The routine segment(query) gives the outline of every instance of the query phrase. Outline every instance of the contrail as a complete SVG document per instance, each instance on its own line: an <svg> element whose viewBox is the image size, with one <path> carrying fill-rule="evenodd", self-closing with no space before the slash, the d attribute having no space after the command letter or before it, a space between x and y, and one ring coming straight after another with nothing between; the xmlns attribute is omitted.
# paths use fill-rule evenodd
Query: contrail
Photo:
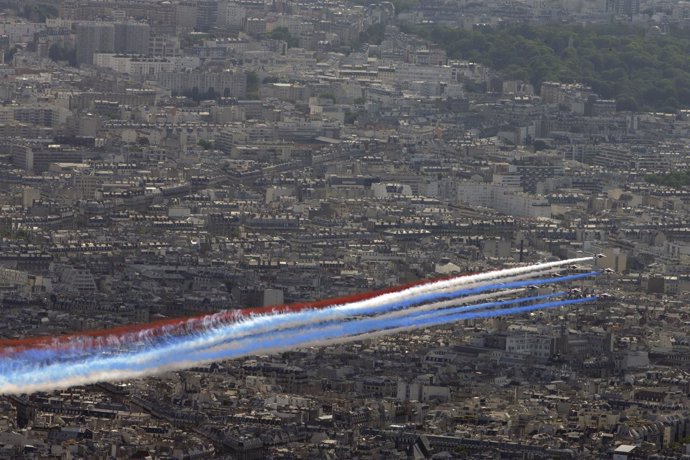
<svg viewBox="0 0 690 460"><path fill-rule="evenodd" d="M339 321L348 316L339 311L329 310L304 311L296 314L270 315L257 316L233 323L217 325L206 330L214 330L225 342L249 336L258 336L267 332L274 333L280 330L302 326L318 322ZM55 349L41 348L18 351L5 359L5 368L11 365L13 360L17 366L24 362L36 363L41 362L48 362L58 359L62 362L73 361L91 356L96 351L104 352L113 351L118 349L112 343L107 347L101 345L90 349L78 347L67 349L59 348ZM526 289L509 289L506 290L473 295L461 298L432 303L393 312L386 314L392 316L399 316L408 314L414 311L428 310L456 305L460 301L465 304L474 303L496 297L503 297L522 292ZM522 302L561 295L565 293L558 293L541 296L513 299L499 302L495 305ZM157 337L153 341L147 337L137 336L132 343L148 342L153 348L157 341L164 342L168 338L176 338L172 335ZM480 308L487 308L493 305L486 303L464 307L470 310ZM207 343L199 345L194 345L198 348L213 345ZM321 313L319 319L312 316L317 312ZM363 311L359 315L372 313L370 311Z"/></svg>
<svg viewBox="0 0 690 460"><path fill-rule="evenodd" d="M136 330L121 329L71 336L67 339L46 340L4 341L18 345L0 351L0 394L49 390L106 380L117 380L155 374L207 362L252 354L252 350L279 350L311 345L325 341L354 340L360 337L467 319L492 317L590 301L594 298L561 300L519 307L509 305L543 300L564 295L563 292L489 302L475 303L495 297L503 297L523 292L528 287L571 281L596 275L598 271L553 278L532 279L536 276L549 275L560 266L590 260L592 258L579 258L427 282L379 291L346 297L350 301L343 304L335 303L342 298L297 305L299 308L282 307L272 314L252 314L246 316L236 312L224 312L199 318L181 320L176 324L153 325Z"/></svg>
<svg viewBox="0 0 690 460"><path fill-rule="evenodd" d="M354 341L366 340L408 331L424 327L430 327L440 325L449 324L453 321L444 320L434 324L420 324L418 323L396 327L388 329L355 335L316 342L304 345L305 347L322 346L332 345ZM549 306L541 308L536 308L534 306L523 307L522 311L514 312L513 314L527 313L535 310L548 309L563 307L577 303L584 303L598 300L596 296L592 297L568 300ZM482 318L487 318L503 316L503 310L492 311L480 316ZM463 314L465 317L457 319L457 321L476 319L480 318L479 314ZM262 351L258 354L267 354L272 350ZM277 350L276 354L283 350Z"/></svg>
<svg viewBox="0 0 690 460"><path fill-rule="evenodd" d="M239 340L260 340L263 336L269 338L278 334L290 334L303 331L316 330L311 324L295 326L283 329L266 331L262 330L247 335L233 334L234 324L216 329L210 330L198 337L199 342L185 338L179 339L173 338L172 343L168 343L169 349L159 349L154 351L161 357L175 353L189 353L229 343L239 343ZM448 308L459 303L466 303L466 299L462 298L431 303L422 306L404 310L396 310L369 318L380 321L400 317L409 319L426 314L430 311L440 311L441 315L500 307L518 303L526 303L561 296L566 293L547 294L538 296L527 297ZM342 319L338 319L316 324L319 331L327 327L340 328L344 323ZM359 315L352 320L364 320ZM476 297L486 297L495 293ZM156 357L149 357L150 360Z"/></svg>
<svg viewBox="0 0 690 460"><path fill-rule="evenodd" d="M233 321L232 332L222 330L216 336L222 336L224 341L239 338L247 334L255 334L262 331L274 331L303 324L309 324L332 320L342 319L354 314L361 315L370 315L398 309L408 309L417 305L442 299L449 299L496 290L518 288L570 281L592 276L597 272L590 272L564 277L532 280L504 282L495 284L487 284L451 291L432 292L414 296L399 294L397 302L383 302L387 296L382 296L364 301L345 305L341 305L319 310L313 310L277 315L267 315L251 317L246 321ZM29 357L33 360L39 358L46 360L58 355L64 360L71 356L73 359L93 353L90 349L82 349L82 343L78 342L75 346L67 350L62 349L52 350L29 350ZM103 350L108 349L112 350L123 346L124 339L115 337L109 343L96 347ZM127 337L127 342L143 342L149 341L149 337L145 335L139 335L135 337ZM224 325L224 323L215 322L207 329ZM18 358L24 357L24 353L19 352Z"/></svg>
<svg viewBox="0 0 690 460"><path fill-rule="evenodd" d="M244 322L240 322L240 327L245 326L253 332L257 332L254 328L258 323L267 328L263 331L275 331L282 327L294 327L301 324L311 324L331 320L343 319L355 315L372 315L397 310L406 310L418 305L443 299L453 299L452 304L467 300L464 296L502 289L520 288L532 285L539 285L569 281L592 276L597 272L592 272L564 277L493 284L447 292L431 293L404 298L393 302L389 301L384 303L379 298L353 304L336 306L326 309L303 312L295 314L276 315L252 318ZM240 338L242 336L233 323L227 326L238 331L231 334L231 338ZM225 341L228 337L229 331L220 328L217 336L222 336ZM495 294L501 296L501 290ZM473 301L479 300L475 297Z"/></svg>
<svg viewBox="0 0 690 460"><path fill-rule="evenodd" d="M518 314L548 308L553 308L592 301L594 297L580 299L572 299L505 309L443 315L430 315L417 318L410 322L405 317L382 320L370 318L345 322L339 327L331 327L326 331L318 329L305 331L297 334L279 334L274 338L262 341L245 340L231 348L214 349L197 352L188 357L170 356L165 360L154 362L139 359L135 356L122 356L106 357L77 365L55 365L10 375L3 372L0 378L0 394L17 394L53 390L103 381L115 381L154 375L174 370L178 370L211 362L242 357L259 353L273 353L301 347L323 344L341 343L423 327L428 327L471 319L486 318L512 314Z"/></svg>
<svg viewBox="0 0 690 460"><path fill-rule="evenodd" d="M203 363L256 354L264 354L268 350L283 351L287 349L298 348L326 340L338 340L370 333L380 333L384 335L389 335L391 330L409 330L446 324L473 319L482 319L500 316L526 313L538 310L548 309L589 302L596 300L596 296L586 298L570 299L498 310L493 310L473 312L458 312L447 314L443 310L430 313L417 318L409 318L405 317L383 320L376 318L362 319L344 323L339 327L329 327L328 331L318 329L314 330L305 330L302 334L292 335L281 335L271 340L258 342L254 341L246 341L244 346L221 347L217 350L205 351L193 355ZM220 358L227 355L229 358Z"/></svg>
<svg viewBox="0 0 690 460"><path fill-rule="evenodd" d="M148 324L128 326L105 330L57 337L11 340L0 340L0 346L5 347L6 353L30 347L57 347L63 344L73 348L78 346L86 347L113 344L118 347L118 341L122 340L125 344L144 335L153 337L170 333L187 333L199 328L209 327L217 322L235 321L240 317L257 313L292 312L307 309L319 308L369 299L375 297L405 293L412 295L425 291L451 288L457 285L476 283L516 275L552 270L563 266L592 260L592 257L582 257L527 266L493 271L472 275L463 275L445 279L412 283L399 287L327 300L279 307L267 307L255 309L226 311L204 316L160 321Z"/></svg>
<svg viewBox="0 0 690 460"><path fill-rule="evenodd" d="M134 365L150 365L152 361L156 362L155 366L160 367L165 367L165 359L179 359L180 353L187 353L206 345L213 345L213 341L204 343L199 343L197 338L187 338L180 339L188 349L180 349L177 343L163 345L164 349L152 350L130 356L116 356L108 360L107 365L113 371L113 365L117 366L119 362L126 367L131 367ZM60 366L55 366L55 370L59 373L74 371L74 367L67 369ZM244 341L252 343L262 343L256 341L255 337ZM78 364L81 366L90 366L94 363L88 362ZM229 335L227 331L220 331L220 335L227 337ZM208 331L208 334L217 335L219 331ZM377 318L369 319L372 324L376 324ZM238 340L233 346L237 347L243 342ZM237 324L229 326L232 329L241 325ZM302 329L306 331L310 331L307 327ZM342 329L336 326L335 331ZM195 346L190 347L190 343ZM319 329L319 333L323 333ZM96 367L98 365L96 359Z"/></svg>

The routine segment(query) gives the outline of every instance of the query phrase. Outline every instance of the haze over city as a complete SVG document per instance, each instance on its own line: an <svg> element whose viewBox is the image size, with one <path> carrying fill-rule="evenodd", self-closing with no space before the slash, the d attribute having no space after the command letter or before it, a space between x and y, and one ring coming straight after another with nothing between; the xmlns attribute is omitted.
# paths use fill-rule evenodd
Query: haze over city
<svg viewBox="0 0 690 460"><path fill-rule="evenodd" d="M690 217L690 2L679 0L394 0L298 1L287 0L0 0L0 458L15 459L651 459L690 458Z"/></svg>

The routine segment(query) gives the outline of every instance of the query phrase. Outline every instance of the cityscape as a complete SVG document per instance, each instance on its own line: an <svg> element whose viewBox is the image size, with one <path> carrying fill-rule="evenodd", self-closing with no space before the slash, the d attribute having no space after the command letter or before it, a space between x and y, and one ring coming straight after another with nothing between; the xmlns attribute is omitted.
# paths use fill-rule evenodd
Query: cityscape
<svg viewBox="0 0 690 460"><path fill-rule="evenodd" d="M8 459L510 459L690 459L690 2L681 0L154 0L0 0L0 348L0 459ZM501 272L503 285L471 284L473 298L442 297L458 309L485 299L509 303L518 291L536 304L561 295L565 303L492 315L460 315L451 322L401 323L389 330L345 341L307 341L159 371L120 380L107 375L76 386L4 391L18 344L30 339L62 344L71 337L162 324L189 325L187 318L264 312L416 287L487 278ZM126 336L116 347L145 347L143 339ZM64 381L74 376L65 350ZM37 373L50 358L37 352Z"/></svg>

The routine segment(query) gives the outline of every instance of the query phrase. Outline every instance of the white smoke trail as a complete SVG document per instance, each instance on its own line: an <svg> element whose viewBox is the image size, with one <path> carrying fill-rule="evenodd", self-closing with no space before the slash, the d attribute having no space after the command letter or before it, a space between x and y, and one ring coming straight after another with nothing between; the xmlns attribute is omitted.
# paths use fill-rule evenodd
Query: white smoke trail
<svg viewBox="0 0 690 460"><path fill-rule="evenodd" d="M423 293L442 292L449 292L461 286L468 288L478 287L492 281L510 282L550 273L564 265L591 260L591 257L558 261L508 269L499 270L473 275L465 275L449 279L424 284L360 301L338 306L329 312L335 317L344 317L350 314L353 310L381 307L387 302L393 303L413 298ZM54 345L63 355L72 354L79 356L93 348L117 349L135 342L144 342L154 340L165 334L151 329L147 329L122 336L118 335L100 337L96 340L90 337L76 337L67 344ZM286 322L286 327L293 327L301 323L306 324L310 322L298 313L289 313L294 323L287 323L288 317L284 316L268 315L248 316L253 320L264 323L267 330L276 326L275 322ZM243 317L240 312L222 312L208 316L202 321L203 329L211 328L229 322L234 322ZM322 321L318 317L311 322Z"/></svg>
<svg viewBox="0 0 690 460"><path fill-rule="evenodd" d="M322 326L317 329L289 332L285 331L277 338L271 337L270 343L287 338L302 337L307 336L317 337L316 342L321 343L321 337L334 336L334 340L338 340L344 336L373 337L377 335L388 335L393 331L407 331L417 329L426 324L436 325L461 320L480 318L487 318L527 312L549 308L553 308L593 301L596 297L575 299L563 299L542 303L488 310L471 311L481 305L473 305L461 307L436 309L431 311L411 313L401 317L393 317L381 318L385 315L359 319L344 324L345 329L354 330L354 333L346 333L343 329L343 324ZM194 357L194 361L206 361L211 353L233 353L256 345L252 342L245 340L224 344L198 351L188 355ZM526 302L534 300L536 298L524 298ZM551 295L535 296L542 299ZM520 299L516 299L514 303L519 303Z"/></svg>
<svg viewBox="0 0 690 460"><path fill-rule="evenodd" d="M387 303L399 302L426 293L451 291L461 286L469 288L476 287L489 282L501 280L507 282L523 279L527 279L550 273L566 265L570 265L593 260L593 257L583 257L513 268L497 270L471 275L462 275L450 279L431 282L378 296L368 299L337 306L343 313L347 314L357 309L364 309ZM204 320L204 329L228 323L228 312L221 312L207 316ZM241 317L241 311L232 311L230 315L230 321L234 321ZM138 332L136 338L145 339L151 331ZM260 315L258 317L270 322L270 316ZM516 277L524 274L523 278ZM118 340L117 345L121 344Z"/></svg>
<svg viewBox="0 0 690 460"><path fill-rule="evenodd" d="M369 321L369 329L360 330L357 320L344 325L349 332L338 331L336 327L330 329L330 337L320 330L311 330L301 336L286 334L268 342L251 342L243 349L224 349L198 354L195 360L180 356L172 357L172 361L153 367L139 367L133 366L122 369L82 369L87 372L76 374L67 368L56 378L40 381L40 375L32 382L18 384L7 380L5 375L0 376L0 394L18 394L53 390L102 381L116 381L155 375L174 370L178 370L220 360L240 357L255 354L273 353L301 347L328 344L343 343L423 327L431 327L437 325L474 318L493 317L508 314L514 314L546 308L551 308L594 300L594 298L586 298L561 301L502 310L459 314L436 318L437 317L417 318L413 324L400 324L405 318L378 322L395 326L385 330L377 330L378 325L375 319L359 320L359 322ZM108 361L107 357L101 361Z"/></svg>
<svg viewBox="0 0 690 460"><path fill-rule="evenodd" d="M204 340L200 342L198 337L186 337L181 339L181 343L166 344L162 347L128 356L117 356L109 360L111 366L119 365L127 367L138 366L151 366L150 362L158 362L154 366L162 367L159 361L173 357L177 357L198 351L201 349L218 344L223 341L228 342L232 330L241 325L235 324L226 327L221 330L210 330L203 334L201 338L206 339L209 335L213 336L213 340ZM86 362L74 364L70 363L69 371L73 371L78 368L90 366L94 364L91 360ZM64 363L56 363L53 369L60 373L65 373ZM241 341L234 341L235 345L229 345L235 347L242 343ZM45 373L50 369L45 366L40 372ZM439 306L446 306L449 302L441 302ZM252 337L250 342L256 341L257 337ZM115 371L112 367L108 371Z"/></svg>
<svg viewBox="0 0 690 460"><path fill-rule="evenodd" d="M414 304L415 295L420 298L427 294L433 293L437 296L448 292L437 292L441 289L449 290L458 285L457 278L420 286L366 300L345 305L332 307L331 310L349 312L354 314L361 313L367 308L382 307L386 309L397 308L396 302L412 300ZM269 332L270 328L266 330L257 329L256 321L267 317L255 317L229 326L224 324L219 332L213 327L197 336L183 338L182 343L189 351L207 348L222 341L227 342L232 336L231 332L244 329L252 333ZM500 285L487 286L477 283L483 279L495 279L508 274L533 272L582 260L576 258L575 260L565 261L507 270L463 277L461 285L465 285L466 289L463 292L469 287L483 286L488 289L500 289L505 287L506 282L513 280L510 276L501 280ZM157 347L153 352L149 351L138 352L132 355L128 354L104 359L111 364L129 366L133 368L150 365L150 363L169 355L173 351L180 352L179 344L175 344L179 349L167 349L167 344L161 348ZM50 367L62 373L57 377L64 381L65 374L75 373L83 376L85 368L105 362L91 359L76 363L68 363L69 367L65 368L63 363L57 363L54 367L44 366L34 370L44 373L48 371ZM294 314L280 315L277 322L286 321L285 317ZM101 372L94 369L90 373L95 375ZM446 307L450 302L446 301L439 304ZM322 310L308 312L308 314L318 313ZM468 286L468 281L476 282ZM10 372L17 370L4 368ZM459 291L451 294L460 295ZM112 368L106 372L114 372ZM175 358L178 359L179 355L175 354ZM458 300L453 301L456 305ZM431 296L429 300L435 298ZM213 340L208 340L210 336ZM146 372L151 372L150 368ZM8 374L3 373L3 377ZM0 377L0 382L4 379ZM323 321L322 317L319 322Z"/></svg>
<svg viewBox="0 0 690 460"><path fill-rule="evenodd" d="M267 315L256 317L230 324L220 325L190 337L183 337L181 341L176 337L172 337L172 343L153 343L147 344L148 352L138 353L136 357L136 361L161 359L165 356L173 354L185 353L248 336L256 336L266 332L275 333L290 326L320 323L327 321L341 320L349 316L343 314L343 305L324 309L277 315ZM477 287L467 288L457 291L438 293L428 293L416 296L410 305L421 302L431 302L439 298L455 297L464 295L472 290L486 290L503 289L512 285L526 285L525 281L513 281L514 277L502 279L500 284L481 285ZM358 314L388 311L408 306L388 303L383 305L379 304L377 311L367 310L357 310ZM580 274L567 277L534 280L528 282L532 283L545 283L566 281L590 275L588 274ZM430 309L443 307L456 304L459 300L455 299L440 303L436 302L423 308ZM87 358L91 355L81 350L72 361ZM60 354L60 361L66 361L66 357ZM295 322L293 317L301 317L301 321ZM468 301L468 297L462 297L464 304ZM473 296L474 300L482 299L480 296ZM269 327L261 322L270 322ZM357 302L345 306L356 305Z"/></svg>
<svg viewBox="0 0 690 460"><path fill-rule="evenodd" d="M537 276L547 275L559 270L561 266L592 260L591 256L507 269L498 270L472 275L462 275L449 279L427 283L397 291L362 300L339 305L335 304L328 308L328 312L334 319L355 314L357 309L385 308L385 304L392 304L417 297L422 294L451 292L460 287L469 289L500 281L505 283L533 278ZM265 324L266 330L276 327L275 322L278 321L286 327L294 327L299 325L323 321L325 317L321 316L317 318L311 313L327 309L319 309L305 311L310 313L309 319L305 319L303 311L281 313L280 318L275 315L268 315L264 314L243 316L241 311L232 311L228 320L228 312L221 312L205 317L203 330L248 319L257 321ZM158 335L152 336L151 331L138 332L128 339L138 341L158 337ZM115 337L115 344L119 346L123 342ZM291 322L287 321L289 317Z"/></svg>

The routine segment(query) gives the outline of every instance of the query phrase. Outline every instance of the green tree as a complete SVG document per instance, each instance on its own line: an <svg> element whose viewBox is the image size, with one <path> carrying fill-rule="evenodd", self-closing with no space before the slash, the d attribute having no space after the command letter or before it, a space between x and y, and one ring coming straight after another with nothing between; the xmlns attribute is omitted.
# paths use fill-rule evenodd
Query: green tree
<svg viewBox="0 0 690 460"><path fill-rule="evenodd" d="M4 62L8 64L12 62L14 55L18 52L19 48L16 46L14 46L4 53Z"/></svg>
<svg viewBox="0 0 690 460"><path fill-rule="evenodd" d="M210 141L204 139L200 139L197 143L203 150L209 150L213 148L213 143Z"/></svg>
<svg viewBox="0 0 690 460"><path fill-rule="evenodd" d="M360 33L355 45L358 46L364 43L379 45L381 44L385 37L385 25L380 23L379 24L375 24L369 27Z"/></svg>
<svg viewBox="0 0 690 460"><path fill-rule="evenodd" d="M323 93L318 95L318 97L324 99L330 99L335 105L336 101L336 98L334 94L332 93Z"/></svg>
<svg viewBox="0 0 690 460"><path fill-rule="evenodd" d="M292 35L286 27L279 27L274 29L269 35L270 38L277 40L281 40L287 42L289 48L297 47L299 43L297 38L292 36Z"/></svg>
<svg viewBox="0 0 690 460"><path fill-rule="evenodd" d="M544 150L548 149L548 145L545 141L541 140L536 140L533 145L535 152Z"/></svg>
<svg viewBox="0 0 690 460"><path fill-rule="evenodd" d="M255 71L251 71L246 73L246 87L247 97L250 99L259 99L259 80L257 75Z"/></svg>
<svg viewBox="0 0 690 460"><path fill-rule="evenodd" d="M48 4L37 3L35 4L27 4L22 7L20 11L20 15L32 22L38 22L42 23L46 21L47 18L54 18L58 16L58 11L55 6Z"/></svg>
<svg viewBox="0 0 690 460"><path fill-rule="evenodd" d="M646 176L645 179L648 183L676 188L681 188L690 186L690 170L682 170L660 175L654 174Z"/></svg>
<svg viewBox="0 0 690 460"><path fill-rule="evenodd" d="M350 125L355 123L364 112L360 110L356 111L346 110L345 113L344 119L344 123Z"/></svg>
<svg viewBox="0 0 690 460"><path fill-rule="evenodd" d="M48 55L50 59L57 62L57 61L61 61L65 60L64 55L64 49L61 43L54 43L54 44L50 46Z"/></svg>
<svg viewBox="0 0 690 460"><path fill-rule="evenodd" d="M63 43L58 42L51 45L49 49L49 58L56 62L67 61L70 66L76 67L76 49L72 46L68 46Z"/></svg>
<svg viewBox="0 0 690 460"><path fill-rule="evenodd" d="M450 58L476 61L495 69L507 78L527 80L537 88L545 81L580 82L589 85L604 98L617 98L619 108L626 110L663 110L672 112L682 107L690 107L690 46L690 32L678 30L663 36L647 37L644 29L628 25L611 24L605 25L576 26L572 25L510 25L505 27L464 30L435 25L402 25L403 30L443 45Z"/></svg>

